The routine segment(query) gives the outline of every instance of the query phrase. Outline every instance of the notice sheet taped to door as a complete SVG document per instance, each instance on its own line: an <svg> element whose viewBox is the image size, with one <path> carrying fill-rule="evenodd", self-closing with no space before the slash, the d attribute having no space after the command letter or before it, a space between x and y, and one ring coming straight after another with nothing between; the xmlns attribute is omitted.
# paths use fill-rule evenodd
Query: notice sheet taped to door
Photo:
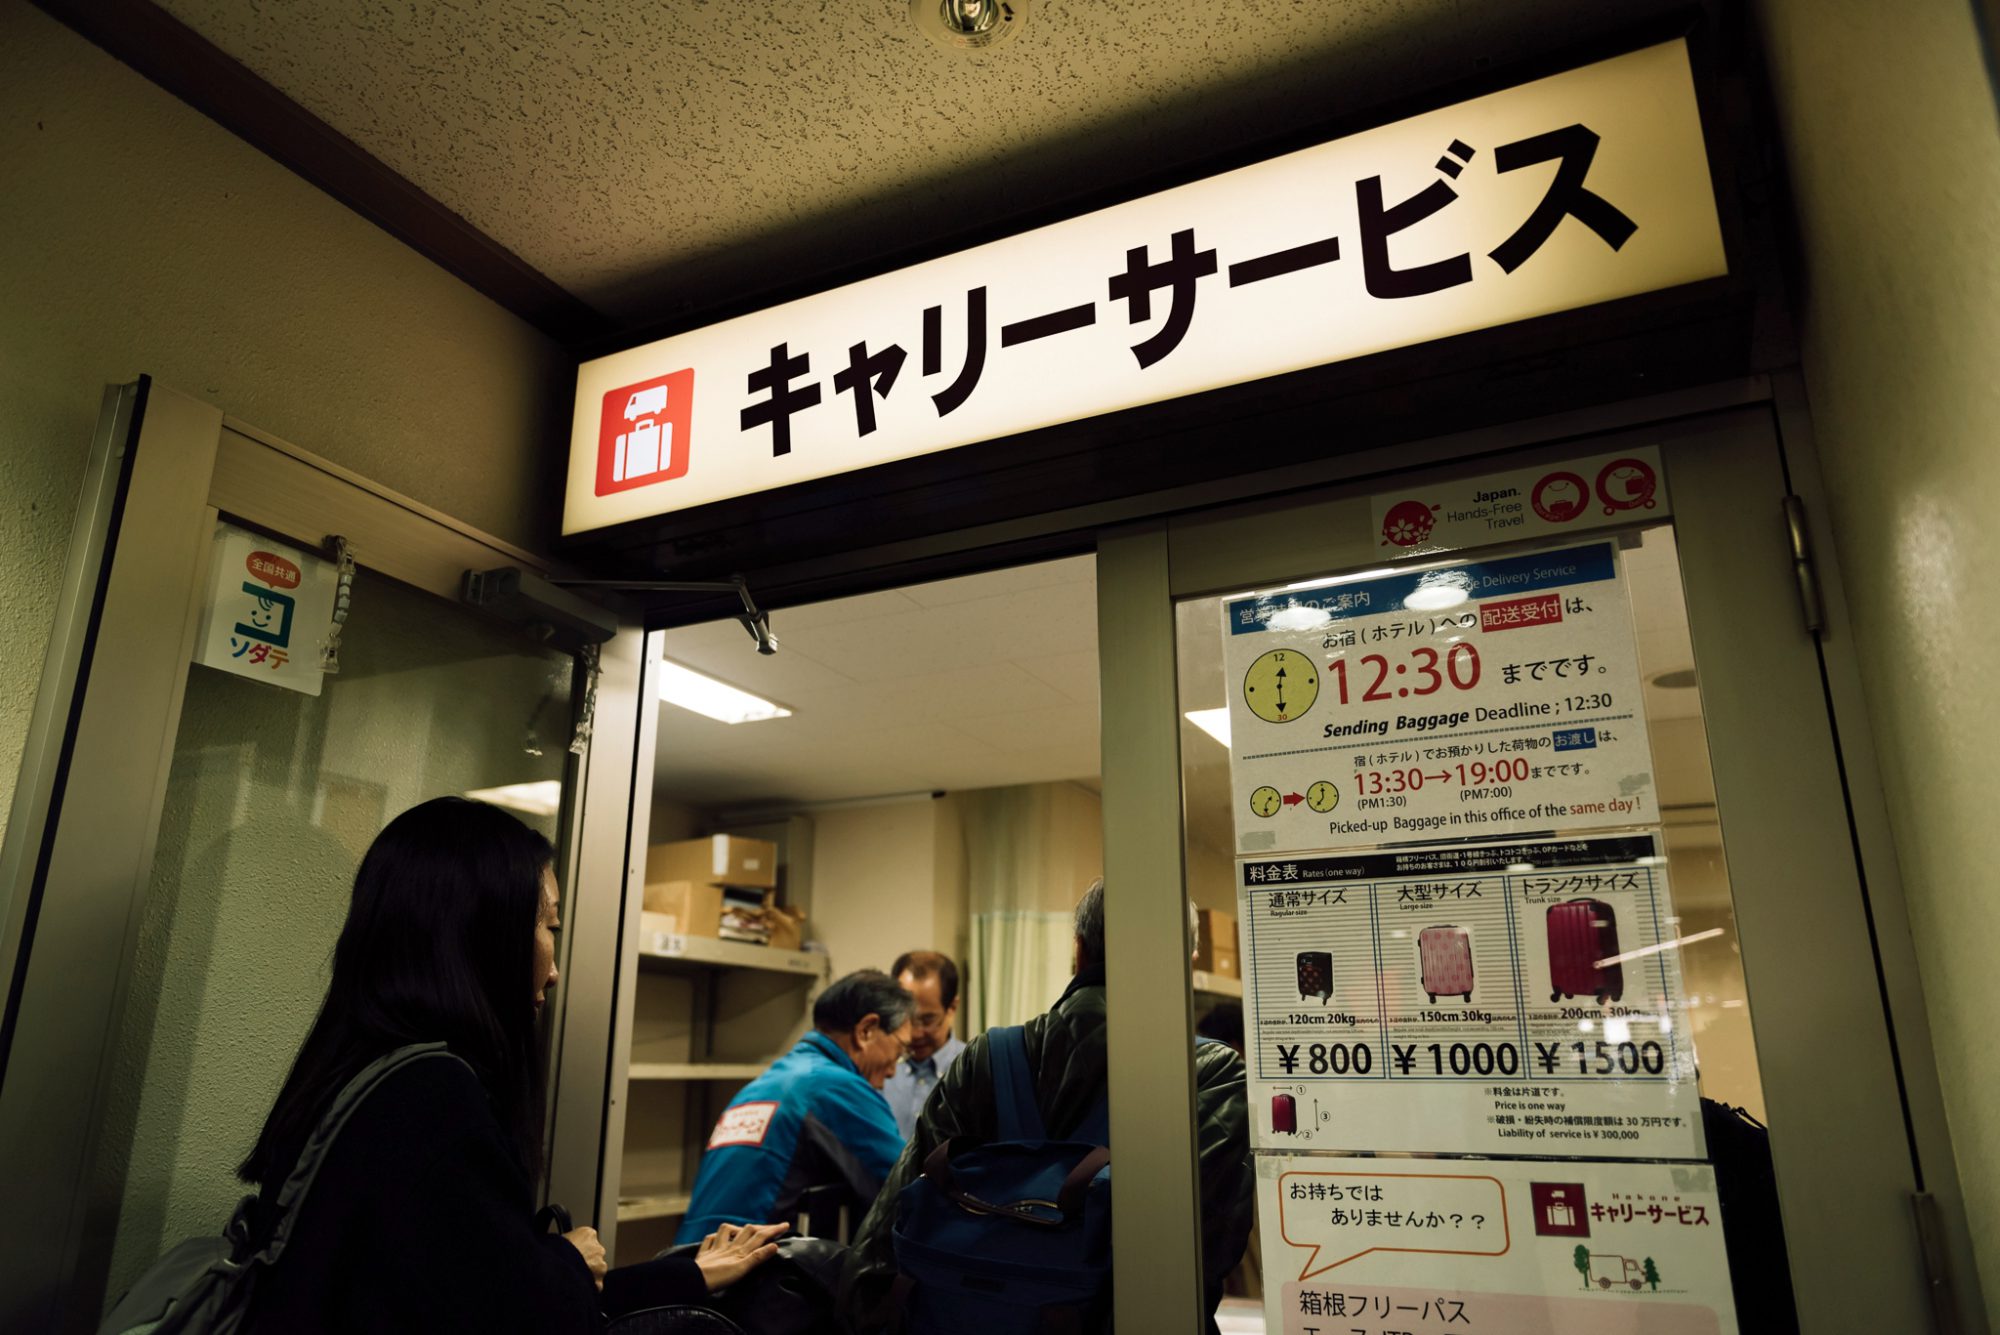
<svg viewBox="0 0 2000 1335"><path fill-rule="evenodd" d="M1257 854L1651 824L1658 818L1632 619L1614 542L1603 541L1545 551L1348 577L1223 601L1233 803L1238 853Z"/></svg>
<svg viewBox="0 0 2000 1335"><path fill-rule="evenodd" d="M1371 853L1239 860L1239 904L1252 1145L1260 1149L1699 1159L1704 1148L1680 955L1683 944L1656 834L1389 849Z"/></svg>
<svg viewBox="0 0 2000 1335"><path fill-rule="evenodd" d="M1388 1335L1462 1331L1477 1335L1544 1335L1548 1332L1618 1332L1622 1335L1736 1335L1739 1330L1724 1242L1715 1168L1707 1164L1527 1162L1259 1155L1257 1188L1269 1331L1286 1335ZM1781 1272L1764 1282L1786 1283Z"/></svg>

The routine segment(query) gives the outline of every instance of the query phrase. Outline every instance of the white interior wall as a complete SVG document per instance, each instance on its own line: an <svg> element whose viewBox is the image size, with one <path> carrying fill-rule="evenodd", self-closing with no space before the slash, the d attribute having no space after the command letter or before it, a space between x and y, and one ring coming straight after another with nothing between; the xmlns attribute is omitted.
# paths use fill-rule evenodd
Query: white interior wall
<svg viewBox="0 0 2000 1335"><path fill-rule="evenodd" d="M827 945L834 978L865 967L886 970L901 952L912 949L945 949L953 928L948 921L940 925L938 884L939 800L923 797L903 801L814 812L813 902L809 933Z"/></svg>
<svg viewBox="0 0 2000 1335"><path fill-rule="evenodd" d="M2000 124L1970 5L1963 0L1763 0L1761 10L1800 225L1804 279L1802 310L1806 381L1857 643L1961 1179L1991 1318L2000 1325L2000 1051L1985 1020L2000 939L2000 900L1989 891L2000 855L2000 825L1989 810L1992 756L2000 750L2000 700L1985 684L2000 647L1989 573L2000 560L2000 447Z"/></svg>

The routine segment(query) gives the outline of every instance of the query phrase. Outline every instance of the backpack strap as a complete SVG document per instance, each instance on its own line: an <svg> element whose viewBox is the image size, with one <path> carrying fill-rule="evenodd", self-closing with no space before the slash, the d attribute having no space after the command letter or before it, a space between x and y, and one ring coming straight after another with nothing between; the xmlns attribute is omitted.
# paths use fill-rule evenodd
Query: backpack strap
<svg viewBox="0 0 2000 1335"><path fill-rule="evenodd" d="M992 1067L994 1094L996 1103L998 1139L1004 1141L1038 1141L1046 1139L1045 1125L1035 1100L1034 1084L1030 1070L1023 1026L1011 1026L987 1030L988 1050Z"/></svg>
<svg viewBox="0 0 2000 1335"><path fill-rule="evenodd" d="M446 1058L472 1068L440 1042L402 1046L375 1060L355 1075L338 1093L308 1139L276 1200L277 1220L268 1242L256 1258L268 1264L276 1261L282 1254L298 1215L298 1209L313 1184L318 1171L342 1129L365 1099L391 1074L416 1061L432 1058Z"/></svg>

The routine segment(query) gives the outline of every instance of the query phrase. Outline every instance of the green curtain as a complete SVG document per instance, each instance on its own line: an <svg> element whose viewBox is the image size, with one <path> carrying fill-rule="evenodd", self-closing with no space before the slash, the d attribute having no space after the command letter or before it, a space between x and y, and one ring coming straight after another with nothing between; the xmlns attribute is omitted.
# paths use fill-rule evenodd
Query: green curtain
<svg viewBox="0 0 2000 1335"><path fill-rule="evenodd" d="M1069 982L1072 962L1072 911L1088 882L1102 872L1101 810L1097 794L1076 784L1054 783L971 791L957 794L962 813L970 916L963 1035L968 1038L991 1026L1018 1024L1048 1009Z"/></svg>

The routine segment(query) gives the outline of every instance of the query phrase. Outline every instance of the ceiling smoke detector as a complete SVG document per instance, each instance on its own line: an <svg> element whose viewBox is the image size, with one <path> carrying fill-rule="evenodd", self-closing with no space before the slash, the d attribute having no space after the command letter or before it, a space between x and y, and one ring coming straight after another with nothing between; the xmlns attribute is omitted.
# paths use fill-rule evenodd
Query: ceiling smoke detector
<svg viewBox="0 0 2000 1335"><path fill-rule="evenodd" d="M911 15L918 29L935 44L957 51L982 51L1011 40L1025 23L1028 0L911 0Z"/></svg>

